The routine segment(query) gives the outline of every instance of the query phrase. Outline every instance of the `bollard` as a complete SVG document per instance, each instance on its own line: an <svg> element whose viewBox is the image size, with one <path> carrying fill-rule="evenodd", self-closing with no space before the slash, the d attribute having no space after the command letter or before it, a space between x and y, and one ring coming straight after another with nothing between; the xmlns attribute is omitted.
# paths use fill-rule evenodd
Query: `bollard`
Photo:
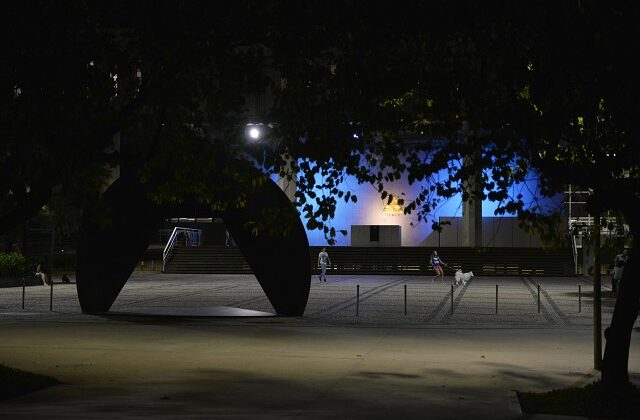
<svg viewBox="0 0 640 420"><path fill-rule="evenodd" d="M455 313L454 312L454 287L455 286L451 285L451 314Z"/></svg>
<svg viewBox="0 0 640 420"><path fill-rule="evenodd" d="M25 307L25 293L26 283L26 279L23 275L22 280L22 308L24 311Z"/></svg>
<svg viewBox="0 0 640 420"><path fill-rule="evenodd" d="M498 314L498 284L496 284L496 298L495 313Z"/></svg>
<svg viewBox="0 0 640 420"><path fill-rule="evenodd" d="M50 278L50 311L52 311L52 307L53 291L53 278Z"/></svg>
<svg viewBox="0 0 640 420"><path fill-rule="evenodd" d="M406 317L407 313L407 286L405 283L404 288L404 314Z"/></svg>
<svg viewBox="0 0 640 420"><path fill-rule="evenodd" d="M540 313L541 309L540 292L540 286L538 283L537 288L537 297L538 313Z"/></svg>
<svg viewBox="0 0 640 420"><path fill-rule="evenodd" d="M581 284L579 284L578 287L578 299L579 297L578 303L579 305L578 312L581 313Z"/></svg>
<svg viewBox="0 0 640 420"><path fill-rule="evenodd" d="M357 285L357 289L356 306L356 316L359 316L359 285Z"/></svg>
<svg viewBox="0 0 640 420"><path fill-rule="evenodd" d="M152 260L151 265L151 271L155 271L155 260Z"/></svg>

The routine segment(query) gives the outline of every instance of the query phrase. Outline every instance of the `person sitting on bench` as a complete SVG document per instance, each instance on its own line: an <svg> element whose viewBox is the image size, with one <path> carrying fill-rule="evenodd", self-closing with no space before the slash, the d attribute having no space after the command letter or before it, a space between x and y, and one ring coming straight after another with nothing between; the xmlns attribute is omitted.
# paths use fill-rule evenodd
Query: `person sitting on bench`
<svg viewBox="0 0 640 420"><path fill-rule="evenodd" d="M38 264L36 270L36 276L41 278L43 285L50 285L50 278L48 274L48 266L46 262L46 259L42 259Z"/></svg>

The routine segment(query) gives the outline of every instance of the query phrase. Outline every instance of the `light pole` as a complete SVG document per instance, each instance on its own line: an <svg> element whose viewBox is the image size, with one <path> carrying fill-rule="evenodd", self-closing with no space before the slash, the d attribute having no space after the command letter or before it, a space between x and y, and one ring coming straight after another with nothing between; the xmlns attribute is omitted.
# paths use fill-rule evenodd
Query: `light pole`
<svg viewBox="0 0 640 420"><path fill-rule="evenodd" d="M253 140L257 140L261 137L261 133L259 129L256 127L251 127L248 132L249 138Z"/></svg>
<svg viewBox="0 0 640 420"><path fill-rule="evenodd" d="M264 138L268 137L270 133L274 126L273 124L257 123L246 123L244 131L245 137L248 141L256 143L261 142Z"/></svg>

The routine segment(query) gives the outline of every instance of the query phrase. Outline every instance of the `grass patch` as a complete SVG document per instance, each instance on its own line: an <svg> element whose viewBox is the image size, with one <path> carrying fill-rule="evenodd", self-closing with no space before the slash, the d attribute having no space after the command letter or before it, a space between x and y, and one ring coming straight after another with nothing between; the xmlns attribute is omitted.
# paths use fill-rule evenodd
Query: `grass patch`
<svg viewBox="0 0 640 420"><path fill-rule="evenodd" d="M581 387L576 387L554 390L544 393L518 392L519 399L522 411L526 413L533 413L593 417L621 418L626 419L640 419L640 388L630 383L624 391L614 394L605 391L600 381Z"/></svg>
<svg viewBox="0 0 640 420"><path fill-rule="evenodd" d="M59 383L56 379L46 376L36 374L5 366L0 363L0 401L12 398L26 394L52 386Z"/></svg>

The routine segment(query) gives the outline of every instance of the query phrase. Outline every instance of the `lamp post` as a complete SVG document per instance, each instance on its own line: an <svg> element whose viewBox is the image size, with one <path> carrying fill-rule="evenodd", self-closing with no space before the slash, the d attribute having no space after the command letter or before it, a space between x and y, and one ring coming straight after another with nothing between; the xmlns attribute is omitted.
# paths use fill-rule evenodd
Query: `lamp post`
<svg viewBox="0 0 640 420"><path fill-rule="evenodd" d="M250 142L255 143L260 142L267 137L268 137L275 125L271 123L267 124L261 122L259 123L248 123L245 125L244 134L246 139Z"/></svg>
<svg viewBox="0 0 640 420"><path fill-rule="evenodd" d="M257 140L261 137L261 133L260 130L256 127L251 127L250 129L249 127L248 134L249 138L253 140Z"/></svg>

